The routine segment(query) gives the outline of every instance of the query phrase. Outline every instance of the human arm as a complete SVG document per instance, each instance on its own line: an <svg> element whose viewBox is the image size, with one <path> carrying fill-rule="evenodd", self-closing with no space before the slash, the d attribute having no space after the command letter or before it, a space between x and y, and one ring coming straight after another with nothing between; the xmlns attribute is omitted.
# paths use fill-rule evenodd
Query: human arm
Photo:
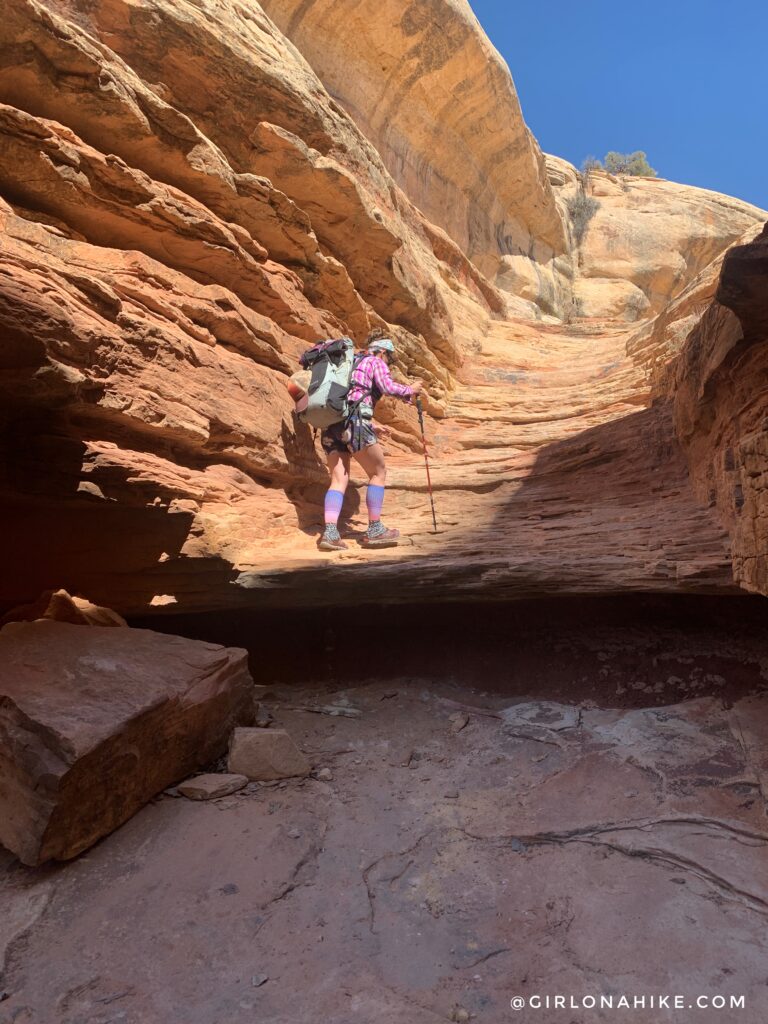
<svg viewBox="0 0 768 1024"><path fill-rule="evenodd" d="M382 394L400 398L409 402L414 395L419 394L423 386L421 381L412 386L401 384L393 380L386 362L380 359L375 359L372 374L373 382Z"/></svg>

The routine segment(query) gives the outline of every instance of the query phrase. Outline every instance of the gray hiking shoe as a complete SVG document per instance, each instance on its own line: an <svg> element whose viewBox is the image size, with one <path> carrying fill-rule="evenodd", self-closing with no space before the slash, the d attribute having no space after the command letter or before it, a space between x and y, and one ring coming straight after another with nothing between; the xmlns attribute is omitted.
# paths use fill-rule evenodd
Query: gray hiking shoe
<svg viewBox="0 0 768 1024"><path fill-rule="evenodd" d="M377 548L397 546L400 534L398 530L386 528L379 520L375 523L372 523L361 540L361 544L367 548Z"/></svg>
<svg viewBox="0 0 768 1024"><path fill-rule="evenodd" d="M319 550L328 551L337 551L346 550L347 546L342 540L337 528L332 525L327 525L318 543Z"/></svg>

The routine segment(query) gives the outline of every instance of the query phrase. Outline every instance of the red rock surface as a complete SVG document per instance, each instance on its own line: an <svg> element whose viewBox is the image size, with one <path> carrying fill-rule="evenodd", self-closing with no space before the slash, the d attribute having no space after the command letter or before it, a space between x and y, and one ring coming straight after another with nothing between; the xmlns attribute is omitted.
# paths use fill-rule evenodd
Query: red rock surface
<svg viewBox="0 0 768 1024"><path fill-rule="evenodd" d="M13 935L3 976L8 997L0 1011L9 1020L167 1022L425 1024L456 1019L457 1006L490 1024L510 1020L510 999L517 994L629 995L742 996L746 1009L680 1011L683 1021L765 1020L765 923L768 895L765 771L768 748L765 642L757 632L713 624L695 631L629 618L620 630L593 614L569 632L551 615L520 629L510 608L512 626L498 636L494 672L483 659L480 630L472 630L480 687L449 684L450 668L411 680L395 674L341 691L306 687L271 705L278 720L331 776L249 786L231 798L204 803L162 796L84 858L56 872L12 870L0 850L0 933ZM646 1004L634 1010L596 1010L603 1018L657 1024L671 1013ZM531 1009L514 1014L525 1022L600 1019L588 1006L574 1013ZM304 706L346 698L361 717L335 718L293 708L299 698ZM451 727L459 703L469 722L458 734ZM357 674L339 658L340 678Z"/></svg>
<svg viewBox="0 0 768 1024"><path fill-rule="evenodd" d="M746 591L768 594L768 227L752 242L732 248L725 257L715 300L692 332L674 368L675 421L691 464L691 474L700 500L714 508L731 536L734 578Z"/></svg>
<svg viewBox="0 0 768 1024"><path fill-rule="evenodd" d="M61 622L10 623L0 631L0 842L28 865L72 858L125 822L156 794L224 753L232 727L252 720L253 694L245 651L134 629L86 628Z"/></svg>
<svg viewBox="0 0 768 1024"><path fill-rule="evenodd" d="M494 56L489 74L504 90L482 87L476 97L487 124L506 115L522 178L536 184L531 201L494 177L487 194L472 183L493 154L480 150L465 180L441 147L432 154L451 191L466 190L473 218L485 209L475 248L452 221L420 209L424 181L397 166L398 151L428 167L431 150L409 113L387 136L360 67L355 104L341 105L296 47L256 3L152 0L9 0L0 27L0 390L4 447L0 482L8 569L0 581L0 612L60 586L124 614L267 604L509 597L572 592L764 590L762 399L746 371L717 401L723 424L747 402L739 520L703 481L714 452L730 447L704 423L709 394L697 394L669 363L700 360L700 332L718 352L737 320L711 303L723 250L758 216L752 207L678 187L635 185L607 204L590 244L576 253L562 195L579 186L565 162L548 161L549 183L542 178L543 158L521 121L511 80ZM294 422L286 385L300 351L319 337L346 331L361 344L369 328L386 324L398 343L402 376L425 379L440 533L433 537L415 411L383 403L391 471L385 515L407 538L398 550L320 556L315 547L327 474L310 432ZM611 224L627 225L628 251L634 252L635 193L652 206L659 270L634 264L620 288L653 293L642 322L567 318L574 274L614 274L602 257ZM491 50L463 2L445 0L444 65L427 67L434 36L412 24L413 58L442 96L460 62ZM522 223L533 242L522 266L502 236L491 253L492 225ZM361 531L360 479L348 496L345 525ZM667 195L675 211L669 239L660 238ZM416 89L420 118L438 116ZM750 336L750 359L758 360L764 338ZM695 260L680 252L696 242Z"/></svg>

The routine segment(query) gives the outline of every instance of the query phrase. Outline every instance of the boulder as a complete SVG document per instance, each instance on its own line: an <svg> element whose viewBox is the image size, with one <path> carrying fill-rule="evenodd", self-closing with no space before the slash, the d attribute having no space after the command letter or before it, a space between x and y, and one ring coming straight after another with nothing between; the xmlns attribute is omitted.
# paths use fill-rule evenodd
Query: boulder
<svg viewBox="0 0 768 1024"><path fill-rule="evenodd" d="M72 858L124 823L157 793L222 755L233 726L250 722L253 712L252 684L245 651L139 629L84 628L66 623L44 620L7 624L0 632L0 841L27 865Z"/></svg>
<svg viewBox="0 0 768 1024"><path fill-rule="evenodd" d="M197 776L187 780L178 786L178 791L181 795L194 800L211 800L230 795L244 788L248 781L247 777L241 774L215 773L210 773Z"/></svg>
<svg viewBox="0 0 768 1024"><path fill-rule="evenodd" d="M238 728L233 733L229 755L228 766L231 772L241 773L251 780L260 781L269 781L292 777L306 777L311 769L311 765L284 729Z"/></svg>
<svg viewBox="0 0 768 1024"><path fill-rule="evenodd" d="M65 589L44 591L37 600L29 604L18 606L7 613L0 621L0 626L12 621L33 621L39 619L46 619L75 624L108 627L127 627L127 621L113 610L92 603L82 597L70 595Z"/></svg>

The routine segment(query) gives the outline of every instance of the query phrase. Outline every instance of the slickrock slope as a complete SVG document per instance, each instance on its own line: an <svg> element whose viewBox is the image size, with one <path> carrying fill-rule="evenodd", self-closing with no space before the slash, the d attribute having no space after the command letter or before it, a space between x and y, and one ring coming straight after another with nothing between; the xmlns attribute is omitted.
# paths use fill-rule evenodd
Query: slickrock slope
<svg viewBox="0 0 768 1024"><path fill-rule="evenodd" d="M707 266L748 230L756 231L765 220L765 212L743 201L707 190L653 178L616 177L602 171L591 171L587 176L583 191L597 203L594 215L589 220L574 263L574 296L576 311L580 316L617 318L633 321L652 317L662 312Z"/></svg>
<svg viewBox="0 0 768 1024"><path fill-rule="evenodd" d="M570 164L541 156L523 123L511 79L463 0L428 5L441 34L419 19L420 5L372 8L368 40L346 63L343 83L325 67L318 20L331 5L222 0L8 0L0 27L0 392L4 446L0 472L6 571L0 579L0 612L59 587L125 614L247 605L506 597L582 591L731 591L763 588L758 527L729 549L739 524L703 491L703 463L722 441L686 428L684 383L669 384L672 358L698 359L688 337L714 295L722 252L733 240L756 233L759 210L666 182L618 182L620 194L605 197L577 252L567 203L583 186ZM285 384L301 351L318 338L346 332L362 343L369 328L385 325L397 341L402 375L425 379L440 534L433 536L415 411L383 402L380 418L391 426L391 474L385 515L407 538L398 550L367 554L354 543L340 559L318 555L315 545L327 475L311 431L295 424ZM572 318L571 269L576 265L576 298L593 286L601 319ZM362 490L349 492L345 516L352 533L361 529ZM646 296L641 323L626 323L632 288ZM758 521L760 503L743 484L748 519ZM753 437L763 401L755 390L748 434ZM760 480L761 453L755 447L749 479ZM739 396L722 397L723 422ZM599 297L619 282L619 300ZM391 51L383 72L373 57ZM271 11L299 48L270 20Z"/></svg>

